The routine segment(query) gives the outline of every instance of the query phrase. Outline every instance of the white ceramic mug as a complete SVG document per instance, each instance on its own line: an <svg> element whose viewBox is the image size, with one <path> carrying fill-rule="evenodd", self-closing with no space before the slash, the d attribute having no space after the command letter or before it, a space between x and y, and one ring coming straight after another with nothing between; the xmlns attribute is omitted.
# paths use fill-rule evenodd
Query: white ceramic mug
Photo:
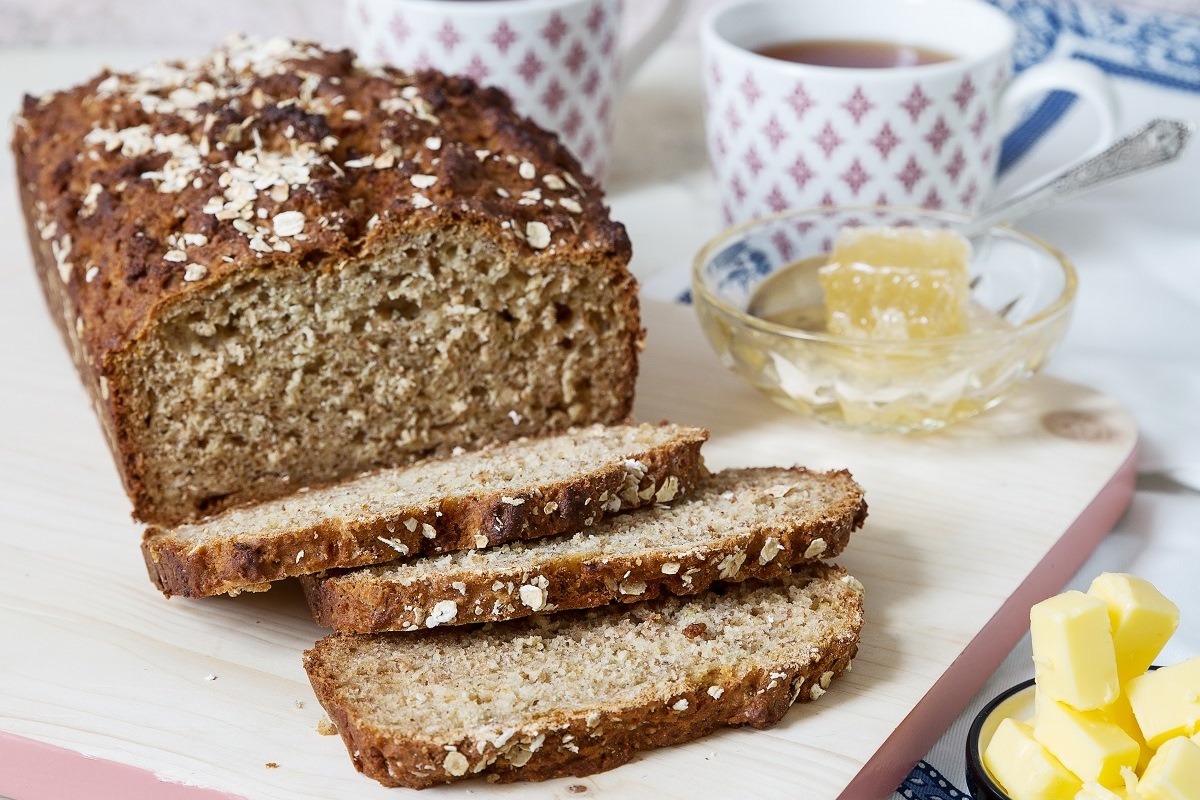
<svg viewBox="0 0 1200 800"><path fill-rule="evenodd" d="M467 75L483 85L499 86L511 96L517 109L543 127L556 132L590 175L602 180L608 169L615 104L619 89L673 29L687 4L682 0L667 0L654 23L635 40L618 47L621 0L348 0L347 22L353 44L361 55L408 69L435 68L447 73Z"/></svg>
<svg viewBox="0 0 1200 800"><path fill-rule="evenodd" d="M1115 138L1118 108L1108 79L1095 66L1071 60L1045 62L1010 80L1015 25L1003 12L978 0L751 0L710 12L702 27L708 148L727 222L732 224L789 208L823 205L872 205L919 206L972 213L978 210L994 186L1001 137L1017 122L1024 103L1051 89L1064 89L1095 105L1099 113L1098 148ZM807 65L761 55L755 51L772 45L805 40L865 40L918 46L950 55L950 60L910 67L850 68Z"/></svg>

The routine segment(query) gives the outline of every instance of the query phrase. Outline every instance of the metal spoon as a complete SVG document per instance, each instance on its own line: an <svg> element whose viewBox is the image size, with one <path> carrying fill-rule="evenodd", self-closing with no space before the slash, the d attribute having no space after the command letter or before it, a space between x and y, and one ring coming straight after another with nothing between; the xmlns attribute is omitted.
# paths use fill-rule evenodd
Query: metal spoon
<svg viewBox="0 0 1200 800"><path fill-rule="evenodd" d="M1035 212L1047 209L1078 195L1107 184L1177 160L1182 154L1195 128L1194 124L1187 121L1157 118L1119 140L1096 156L1086 159L1047 181L1012 197L968 221L959 231L970 240L979 238L995 225L1009 223ZM1006 319L1022 299L1020 294L994 312L1002 319ZM979 280L977 276L970 285L973 291Z"/></svg>
<svg viewBox="0 0 1200 800"><path fill-rule="evenodd" d="M1176 160L1181 156L1195 128L1194 124L1187 121L1158 118L1124 137L1097 155L1075 165L1044 183L1011 198L973 218L959 231L968 238L977 237L995 225L1011 222L1038 211L1044 210L1083 193L1115 181Z"/></svg>

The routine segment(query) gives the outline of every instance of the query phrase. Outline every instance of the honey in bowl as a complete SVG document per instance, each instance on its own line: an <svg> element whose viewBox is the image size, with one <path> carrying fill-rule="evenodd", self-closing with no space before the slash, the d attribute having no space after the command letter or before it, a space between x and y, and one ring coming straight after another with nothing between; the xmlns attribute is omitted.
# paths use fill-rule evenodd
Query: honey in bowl
<svg viewBox="0 0 1200 800"><path fill-rule="evenodd" d="M839 371L839 396L831 412L845 424L908 429L927 427L931 418L967 416L978 412L983 405L967 391L974 360L947 342L965 334L1010 330L1014 327L1000 315L970 300L970 243L958 233L946 229L856 227L839 230L831 253L791 263L769 276L756 289L746 309L753 315L800 331L845 337L845 345L828 348L824 364ZM774 362L786 395L811 379L793 367L795 359ZM865 399L887 397L886 403Z"/></svg>
<svg viewBox="0 0 1200 800"><path fill-rule="evenodd" d="M970 243L954 231L913 228L861 228L840 230L831 254L807 258L778 270L758 286L747 308L755 316L800 330L868 340L905 341L1000 330L1010 327L1002 318L970 301Z"/></svg>
<svg viewBox="0 0 1200 800"><path fill-rule="evenodd" d="M692 286L696 312L705 334L722 363L777 404L801 416L857 430L899 433L936 430L995 406L1039 370L1068 325L1076 278L1070 263L1049 246L1025 234L1006 228L991 228L971 238L974 253L969 262L964 334L887 339L831 334L821 273L841 231L864 227L945 231L959 230L968 218L947 212L878 208L815 208L787 212L726 231L701 249L693 263Z"/></svg>

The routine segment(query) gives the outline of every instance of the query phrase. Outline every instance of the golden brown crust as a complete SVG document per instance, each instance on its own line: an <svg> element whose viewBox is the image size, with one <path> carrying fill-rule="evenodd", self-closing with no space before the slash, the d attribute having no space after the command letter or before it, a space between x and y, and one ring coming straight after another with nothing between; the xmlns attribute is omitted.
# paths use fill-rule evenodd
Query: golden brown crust
<svg viewBox="0 0 1200 800"><path fill-rule="evenodd" d="M766 580L786 574L799 564L837 557L845 548L853 531L863 526L868 510L862 491L846 470L819 474L796 467L788 472L799 482L816 478L827 486L839 486L836 501L803 521L766 522L745 536L730 536L711 547L693 548L683 555L671 551L589 560L563 556L546 567L493 571L481 569L466 580L459 570L452 575L437 574L397 580L368 569L306 576L301 581L316 623L346 633L419 630L439 603L453 602L457 616L439 624L460 625L522 618L534 613L598 607L613 602L631 603L657 598L663 594L690 595L706 590L718 580L734 583L753 579ZM538 587L533 605L522 600L521 587Z"/></svg>
<svg viewBox="0 0 1200 800"><path fill-rule="evenodd" d="M584 528L598 520L603 500L620 492L630 474L624 464L612 463L590 472L576 474L508 499L499 493L475 491L441 499L432 504L399 509L387 515L337 520L302 528L271 531L195 544L173 534L172 530L151 526L143 537L142 552L151 579L166 596L198 597L268 589L270 582L340 567L361 566L395 560L398 552L411 556L497 545L507 541L536 538ZM660 487L673 480L684 493L696 483L704 467L699 450L708 432L691 428L691 434L630 456L647 468L638 487ZM653 493L623 503L623 509L654 501Z"/></svg>
<svg viewBox="0 0 1200 800"><path fill-rule="evenodd" d="M100 417L139 519L171 525L233 504L289 492L287 481L262 480L249 495L217 499L204 508L166 508L143 481L147 444L139 439L142 411L134 407L131 352L175 305L253 272L330 271L410 235L451 226L469 226L531 264L569 260L582 269L611 271L615 277L614 313L637 320L636 282L624 271L631 249L623 226L610 220L599 189L555 138L515 113L503 92L481 88L468 79L360 66L349 51L330 52L304 42L234 40L205 60L156 65L132 74L104 73L80 87L23 101L12 140L23 209L43 291ZM635 325L627 345L631 369L614 391L626 401L613 423L629 414L639 339ZM404 452L396 464L414 459Z"/></svg>
<svg viewBox="0 0 1200 800"><path fill-rule="evenodd" d="M836 598L854 622L847 630L828 629L818 644L784 663L747 671L743 675L714 677L678 696L678 705L657 704L609 709L590 720L559 712L541 729L544 740L517 767L511 759L512 741L499 746L488 740L435 741L398 730L380 730L364 719L344 692L336 650L357 635L334 633L304 653L304 664L317 697L337 727L357 769L387 786L420 789L482 774L494 782L537 781L568 776L580 777L626 764L637 752L690 741L723 727L746 725L763 730L779 722L794 703L815 700L848 668L857 651L863 611L861 593L848 586L855 581L834 565L820 565L801 569L819 580L844 583ZM467 753L473 766L460 775L446 768L447 752ZM424 636L456 636L456 632L448 630L418 634ZM522 622L505 623L523 631Z"/></svg>
<svg viewBox="0 0 1200 800"><path fill-rule="evenodd" d="M857 655L857 639L839 639L828 643L819 660L803 665L787 664L768 670L755 670L736 682L717 684L725 691L715 699L703 687L679 696L689 701L687 711L682 713L663 705L619 710L590 729L584 720L573 719L560 728L546 733L543 745L519 768L500 758L479 772L492 782L540 781L569 776L583 777L627 764L639 752L692 741L726 727L748 726L762 731L780 722L794 704L813 701L812 687L840 677ZM483 760L504 754L495 745L467 740L445 744L389 735L359 723L337 695L337 680L312 661L309 650L304 659L314 691L337 728L357 770L386 786L422 789L454 781L444 770L429 768L443 763L449 746ZM573 743L579 752L568 748Z"/></svg>

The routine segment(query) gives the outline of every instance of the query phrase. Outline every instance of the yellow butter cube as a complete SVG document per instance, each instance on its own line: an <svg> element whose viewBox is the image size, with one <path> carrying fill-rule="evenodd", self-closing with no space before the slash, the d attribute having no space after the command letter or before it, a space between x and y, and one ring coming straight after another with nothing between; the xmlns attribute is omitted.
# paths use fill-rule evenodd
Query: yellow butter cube
<svg viewBox="0 0 1200 800"><path fill-rule="evenodd" d="M1179 626L1179 608L1146 580L1122 573L1103 573L1094 580L1088 590L1088 594L1103 600L1108 608L1116 655L1119 680L1122 684L1146 671Z"/></svg>
<svg viewBox="0 0 1200 800"><path fill-rule="evenodd" d="M1049 698L1063 702L1080 711L1095 710L1113 703L1120 693L1112 635L1106 603L1098 598L1076 591L1069 591L1038 603L1031 610L1031 637L1036 682L1040 690Z"/></svg>
<svg viewBox="0 0 1200 800"><path fill-rule="evenodd" d="M1014 800L1057 800L1074 797L1082 787L1081 781L1069 771L1034 738L1032 729L1029 725L1007 717L998 726L983 754L984 765L991 775Z"/></svg>
<svg viewBox="0 0 1200 800"><path fill-rule="evenodd" d="M1200 731L1200 656L1135 677L1126 684L1125 690L1136 719L1148 744L1156 749L1165 741L1177 736L1190 736Z"/></svg>
<svg viewBox="0 0 1200 800"><path fill-rule="evenodd" d="M874 339L907 340L966 333L971 249L969 241L954 231L913 228L846 228L839 232L827 264L817 274L825 295L826 327L834 335Z"/></svg>
<svg viewBox="0 0 1200 800"><path fill-rule="evenodd" d="M1047 699L1039 706L1036 720L1033 727L1035 738L1068 769L1082 780L1097 782L1106 786L1119 786L1123 784L1122 769L1135 767L1140 753L1139 744L1115 724L1109 721L1099 712L1080 712L1063 703Z"/></svg>
<svg viewBox="0 0 1200 800"><path fill-rule="evenodd" d="M1105 719L1117 725L1139 745L1139 756L1135 771L1140 774L1144 770L1154 752L1146 742L1134 715L1127 696L1123 693L1111 704L1098 711Z"/></svg>
<svg viewBox="0 0 1200 800"><path fill-rule="evenodd" d="M1074 800L1128 800L1128 795L1123 788L1112 788L1106 787L1094 782L1085 782L1083 787L1075 796Z"/></svg>
<svg viewBox="0 0 1200 800"><path fill-rule="evenodd" d="M1200 800L1200 745L1181 736L1166 741L1158 749L1138 783L1137 790L1142 800Z"/></svg>

